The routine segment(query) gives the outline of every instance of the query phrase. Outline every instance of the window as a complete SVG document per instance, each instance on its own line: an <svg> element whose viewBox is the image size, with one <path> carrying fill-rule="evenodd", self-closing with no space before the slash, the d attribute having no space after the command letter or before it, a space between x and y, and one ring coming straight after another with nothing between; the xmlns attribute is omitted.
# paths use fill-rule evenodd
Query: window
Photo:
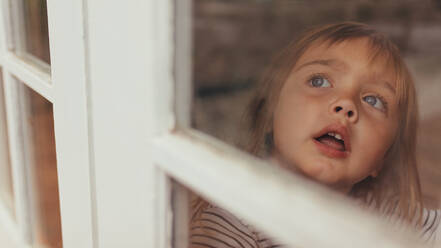
<svg viewBox="0 0 441 248"><path fill-rule="evenodd" d="M92 246L92 207L90 194L89 157L84 67L84 41L82 37L81 5L60 5L55 2L25 1L3 1L1 7L0 38L0 49L4 96L7 129L1 129L7 133L13 188L12 215L0 209L1 241L4 247L3 237L7 237L7 247L67 247L71 246L84 247ZM9 203L2 198L0 205L4 206Z"/></svg>
<svg viewBox="0 0 441 248"><path fill-rule="evenodd" d="M100 1L5 1L0 6L0 64L3 74L7 136L13 186L13 204L7 205L7 201L0 197L0 246L25 247L42 245L48 247L67 247L187 247L188 236L189 204L195 193L245 219L263 231L289 244L296 244L307 247L352 247L355 241L358 247L372 247L374 242L389 247L421 247L413 234L406 231L394 232L390 225L352 205L350 201L314 183L283 171L234 147L229 143L213 137L222 137L206 129L194 127L193 103L199 104L199 110L210 107L203 102L211 98L192 100L209 92L209 88L195 90L193 82L198 76L193 66L207 67L192 62L201 47L193 31L198 24L194 14L202 14L201 5L215 6L210 15L219 11L226 15L241 8L251 12L247 5L272 7L262 10L270 20L273 1L246 1L242 2L204 0L106 1L105 5ZM59 205L59 214L52 212L55 222L39 222L35 200L40 197L28 176L32 175L29 154L38 153L39 147L26 139L40 139L29 134L37 125L26 126L29 108L21 101L33 99L43 106L46 112L43 127L48 132L44 140L56 144L49 150L51 163L44 163L51 168L51 194L56 194L55 185L58 189L58 200L51 196L51 207ZM40 227L43 235L36 235L34 224L56 225L54 237L48 237L45 227ZM31 47L30 37L38 37L38 52ZM240 77L241 87L247 88L249 77ZM303 10L308 7L299 3L293 7ZM267 211L275 206L280 206L279 211ZM287 216L279 213L288 211L293 214ZM250 65L248 72L258 68ZM369 10L363 12L363 16L369 16ZM438 75L438 70L433 69L433 75ZM36 30L27 27L36 24ZM289 1L276 1L287 5Z"/></svg>

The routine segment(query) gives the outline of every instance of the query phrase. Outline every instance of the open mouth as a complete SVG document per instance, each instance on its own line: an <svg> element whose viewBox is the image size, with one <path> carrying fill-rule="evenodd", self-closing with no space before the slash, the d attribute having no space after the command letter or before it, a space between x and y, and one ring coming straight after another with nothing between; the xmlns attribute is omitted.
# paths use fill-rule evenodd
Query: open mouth
<svg viewBox="0 0 441 248"><path fill-rule="evenodd" d="M339 151L346 151L345 144L345 143L341 134L333 132L328 132L321 136L314 139L321 143L325 145L329 146L329 147Z"/></svg>
<svg viewBox="0 0 441 248"><path fill-rule="evenodd" d="M350 136L346 127L340 124L333 124L323 129L313 137L313 140L319 150L325 155L332 158L345 158L350 154L351 150L350 140Z"/></svg>

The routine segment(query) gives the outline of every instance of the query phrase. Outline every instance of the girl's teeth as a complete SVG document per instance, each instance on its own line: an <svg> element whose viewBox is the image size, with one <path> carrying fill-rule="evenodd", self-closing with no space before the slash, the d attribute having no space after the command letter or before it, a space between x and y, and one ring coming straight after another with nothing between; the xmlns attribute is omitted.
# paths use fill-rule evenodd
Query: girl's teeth
<svg viewBox="0 0 441 248"><path fill-rule="evenodd" d="M342 140L342 136L340 134L332 132L328 132L330 133L327 133L327 135L331 136L339 140Z"/></svg>

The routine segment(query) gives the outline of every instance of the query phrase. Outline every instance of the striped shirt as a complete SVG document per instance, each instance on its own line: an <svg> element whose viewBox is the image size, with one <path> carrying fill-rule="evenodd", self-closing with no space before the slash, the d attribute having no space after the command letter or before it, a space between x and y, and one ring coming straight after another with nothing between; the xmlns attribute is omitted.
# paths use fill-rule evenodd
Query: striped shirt
<svg viewBox="0 0 441 248"><path fill-rule="evenodd" d="M193 205L190 226L190 248L276 248L288 247L283 245L275 239L270 238L257 230L253 227L224 209L210 204L204 206L204 202L200 202L195 207ZM429 244L434 244L441 231L440 225L440 210L429 210L425 209L423 212L423 228L421 228L421 237Z"/></svg>

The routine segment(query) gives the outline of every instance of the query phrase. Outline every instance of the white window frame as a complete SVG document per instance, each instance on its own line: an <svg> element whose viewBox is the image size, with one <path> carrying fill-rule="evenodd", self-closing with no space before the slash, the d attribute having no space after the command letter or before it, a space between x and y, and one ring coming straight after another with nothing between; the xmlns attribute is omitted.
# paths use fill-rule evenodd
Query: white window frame
<svg viewBox="0 0 441 248"><path fill-rule="evenodd" d="M13 52L15 48L23 44L23 36L18 35L17 24L23 20L18 19L20 15L15 15L17 1L2 0L1 4L0 21L1 57L0 64L3 69L3 74L10 150L15 202L16 220L0 209L0 219L4 237L9 237L9 241L16 247L29 247L32 243L30 197L29 183L26 177L26 155L23 150L27 139L23 126L25 116L19 104L19 89L21 82L53 104L54 128L56 140L57 164L62 224L62 232L64 247L93 247L93 236L94 230L93 217L93 186L90 155L90 138L88 118L86 65L87 61L84 34L83 1L60 2L51 0L47 1L49 33L50 38L51 72L45 65L22 59Z"/></svg>
<svg viewBox="0 0 441 248"><path fill-rule="evenodd" d="M7 21L12 18L8 1L2 0L0 22L0 64L3 69L5 88L17 221L13 220L0 205L0 245L10 242L16 247L28 247L32 240L26 183L24 158L22 146L25 139L21 130L20 112L16 106L17 97L16 82L11 79L12 74L53 103L62 226L63 247L186 247L186 197L183 189L171 183L175 180L223 207L244 218L262 230L286 243L309 247L426 247L418 243L415 235L407 230L394 232L390 225L376 217L362 211L345 198L327 189L293 175L288 175L279 169L190 128L191 76L191 0L85 0L71 1L47 0L51 58L51 74L34 64L25 62L10 51L12 31L3 27L10 27ZM170 200L173 195L179 207L174 211ZM2 237L10 238L3 244Z"/></svg>

